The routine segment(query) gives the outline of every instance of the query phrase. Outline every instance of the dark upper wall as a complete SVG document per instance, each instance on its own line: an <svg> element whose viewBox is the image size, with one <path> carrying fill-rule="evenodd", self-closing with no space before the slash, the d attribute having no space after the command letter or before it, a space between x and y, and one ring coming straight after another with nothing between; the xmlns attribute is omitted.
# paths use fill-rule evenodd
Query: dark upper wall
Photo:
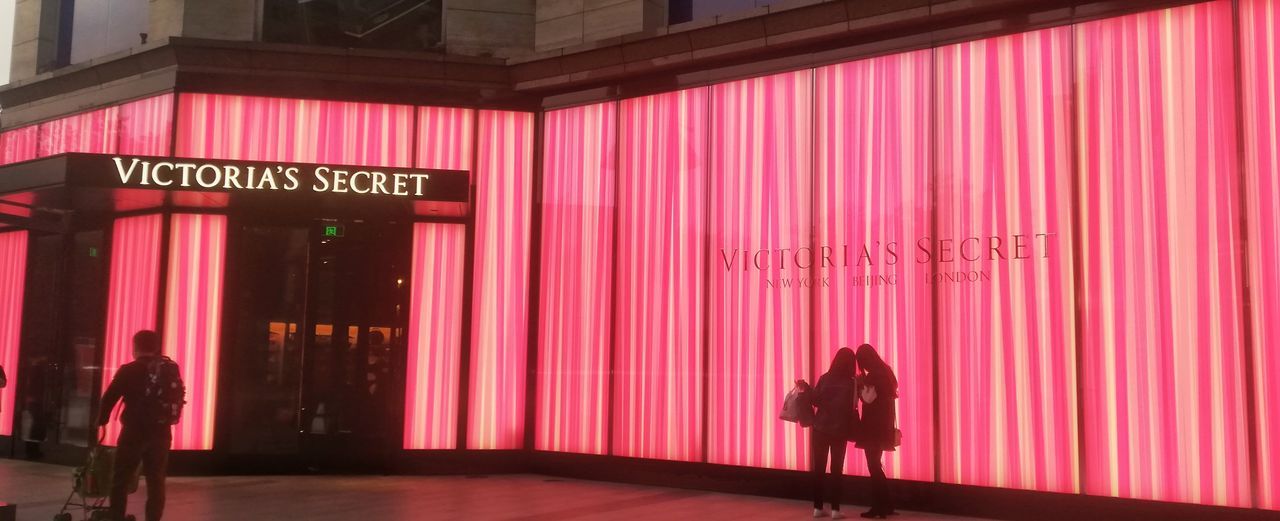
<svg viewBox="0 0 1280 521"><path fill-rule="evenodd" d="M779 2L780 7L764 7L739 14L669 26L653 31L511 60L511 77L515 90L544 97L546 107L586 102L604 97L633 96L779 71L832 63L881 54L1065 24L1143 10L1196 2L1185 0L844 0L828 2Z"/></svg>
<svg viewBox="0 0 1280 521"><path fill-rule="evenodd" d="M647 32L510 59L466 57L425 52L342 49L294 45L179 38L65 68L0 88L0 127L9 128L169 90L523 109L560 106L614 97L637 95L945 43L1190 2L1186 0L846 0L819 2L799 0L739 14L669 26Z"/></svg>

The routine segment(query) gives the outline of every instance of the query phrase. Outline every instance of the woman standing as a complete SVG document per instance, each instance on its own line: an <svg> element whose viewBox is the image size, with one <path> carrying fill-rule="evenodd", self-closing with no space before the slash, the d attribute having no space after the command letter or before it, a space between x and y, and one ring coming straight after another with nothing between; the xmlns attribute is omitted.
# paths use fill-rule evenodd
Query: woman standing
<svg viewBox="0 0 1280 521"><path fill-rule="evenodd" d="M863 344L858 349L856 355L858 365L863 372L859 377L859 398L864 402L860 433L856 446L864 450L871 480L872 508L860 516L866 518L885 518L894 513L887 479L882 464L882 453L887 450L893 451L897 444L895 403L898 396L898 383L893 371L881 358L871 345Z"/></svg>
<svg viewBox="0 0 1280 521"><path fill-rule="evenodd" d="M847 445L857 425L855 376L857 368L856 355L850 348L842 348L836 354L827 373L821 376L816 385L811 388L803 379L796 382L804 392L803 399L817 410L811 432L811 469L814 513L815 518L824 516L824 488L830 487L831 519L844 519L840 511L841 481ZM830 461L830 475L826 474L828 457ZM825 476L828 482L824 483Z"/></svg>

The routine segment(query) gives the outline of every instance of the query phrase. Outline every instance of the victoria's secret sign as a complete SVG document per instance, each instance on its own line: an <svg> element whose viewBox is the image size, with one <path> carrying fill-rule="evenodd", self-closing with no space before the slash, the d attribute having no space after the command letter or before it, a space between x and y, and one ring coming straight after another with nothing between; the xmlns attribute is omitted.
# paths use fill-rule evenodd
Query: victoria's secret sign
<svg viewBox="0 0 1280 521"><path fill-rule="evenodd" d="M307 164L264 161L237 161L155 157L76 155L69 167L79 178L97 185L147 189L240 192L298 192L322 194L350 194L365 196L464 202L468 199L469 179L466 171L393 168L323 164Z"/></svg>

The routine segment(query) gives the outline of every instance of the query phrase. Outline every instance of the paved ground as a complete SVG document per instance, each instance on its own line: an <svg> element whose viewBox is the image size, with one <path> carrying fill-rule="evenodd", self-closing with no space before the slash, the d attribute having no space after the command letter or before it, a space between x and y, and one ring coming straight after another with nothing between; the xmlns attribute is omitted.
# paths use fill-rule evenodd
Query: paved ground
<svg viewBox="0 0 1280 521"><path fill-rule="evenodd" d="M640 519L791 520L812 519L805 502L684 490L558 479L534 475L502 475L485 477L323 476L171 478L166 521L274 521L279 520L314 521L458 519L539 521L586 519ZM18 521L48 521L57 512L70 488L70 468L0 458L0 500L19 504ZM894 521L963 521L958 517L905 513ZM139 513L143 502L141 489L130 503L130 512ZM855 518L862 509L852 505L845 510Z"/></svg>

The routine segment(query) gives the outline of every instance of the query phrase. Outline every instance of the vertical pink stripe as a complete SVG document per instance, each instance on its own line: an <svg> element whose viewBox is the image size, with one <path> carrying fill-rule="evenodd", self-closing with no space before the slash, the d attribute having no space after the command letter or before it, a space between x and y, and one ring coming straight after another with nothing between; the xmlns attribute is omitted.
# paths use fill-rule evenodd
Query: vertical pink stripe
<svg viewBox="0 0 1280 521"><path fill-rule="evenodd" d="M613 410L615 455L690 461L701 461L702 425L703 280L705 267L706 127L707 89L694 89L623 101L620 105L617 267L616 354Z"/></svg>
<svg viewBox="0 0 1280 521"><path fill-rule="evenodd" d="M163 351L179 365L187 390L187 404L180 422L174 427L173 448L177 450L212 450L216 405L222 305L222 283L225 265L225 241L227 233L227 218L221 215L175 214L170 217L170 230L163 337Z"/></svg>
<svg viewBox="0 0 1280 521"><path fill-rule="evenodd" d="M1079 156L1081 180L1083 279L1085 383L1085 489L1092 494L1236 506L1250 505L1244 406L1239 258L1237 254L1238 197L1234 102L1231 1L1218 1L1082 24L1076 27Z"/></svg>
<svg viewBox="0 0 1280 521"><path fill-rule="evenodd" d="M715 463L794 469L807 468L808 438L799 426L776 419L781 400L796 378L813 378L810 365L808 272L795 266L794 251L809 247L812 86L812 71L802 71L715 85L710 89L710 134L711 248L709 377L709 427L708 461Z"/></svg>
<svg viewBox="0 0 1280 521"><path fill-rule="evenodd" d="M164 94L124 104L119 107L119 154L166 156L170 155L170 144L172 140L173 94Z"/></svg>
<svg viewBox="0 0 1280 521"><path fill-rule="evenodd" d="M916 239L930 235L929 192L931 116L929 100L931 52L913 52L817 69L816 202L818 241L814 254L816 274L830 283L817 289L816 374L822 373L838 348L870 343L876 347L897 372L902 387L898 404L898 420L908 434L898 452L885 454L886 471L893 477L921 480L933 479L931 320L930 289L923 281L928 265L915 262ZM845 469L852 474L866 474L865 459L860 451L850 451Z"/></svg>
<svg viewBox="0 0 1280 521"><path fill-rule="evenodd" d="M185 93L179 99L176 145L176 155L180 157L346 164L378 166L409 166L412 160L413 107L400 105Z"/></svg>
<svg viewBox="0 0 1280 521"><path fill-rule="evenodd" d="M438 107L418 107L417 148L416 168L425 168L470 170L474 135L473 128L474 111L470 109Z"/></svg>
<svg viewBox="0 0 1280 521"><path fill-rule="evenodd" d="M408 449L451 449L457 446L457 411L461 347L461 326L465 226L457 224L415 223L413 229L413 255L409 325L405 418L403 448Z"/></svg>
<svg viewBox="0 0 1280 521"><path fill-rule="evenodd" d="M1253 332L1252 337L1258 448L1258 507L1280 511L1280 478L1274 470L1280 461L1280 383L1275 376L1280 372L1280 311L1280 239L1280 95L1280 3L1275 0L1242 0L1239 4L1243 120L1245 132L1245 203L1248 223L1248 259Z"/></svg>
<svg viewBox="0 0 1280 521"><path fill-rule="evenodd" d="M524 438L528 304L533 142L533 113L480 110L478 122L478 148L474 173L476 188L474 269L467 447L473 449L522 449Z"/></svg>
<svg viewBox="0 0 1280 521"><path fill-rule="evenodd" d="M0 390L0 435L11 437L14 433L14 412L16 394L19 380L19 349L22 320L23 301L25 289L28 240L28 232L23 231L0 233L0 366L4 367L9 385Z"/></svg>
<svg viewBox="0 0 1280 521"><path fill-rule="evenodd" d="M158 292L159 288L162 216L157 214L117 219L112 227L111 259L103 359L102 388L106 388L121 365L132 361L132 336L143 329L156 330ZM108 425L105 444L114 445L119 433L119 423L113 422Z"/></svg>
<svg viewBox="0 0 1280 521"><path fill-rule="evenodd" d="M938 271L988 277L976 282L938 282L938 320L943 480L955 483L1064 492L1078 491L1075 382L1075 332L1070 215L1072 161L1069 125L1070 59L1070 28L1058 28L944 47L937 50L937 162L948 167L938 169L938 240L950 240L951 255L939 260Z"/></svg>
<svg viewBox="0 0 1280 521"><path fill-rule="evenodd" d="M31 125L0 133L0 165L25 161L37 158L38 154L38 147L39 125Z"/></svg>
<svg viewBox="0 0 1280 521"><path fill-rule="evenodd" d="M611 332L610 317L613 264L612 252L614 219L615 103L606 103L548 112L545 117L543 177L544 181L541 252L538 380L536 449L601 454L606 452Z"/></svg>
<svg viewBox="0 0 1280 521"><path fill-rule="evenodd" d="M69 116L39 124L38 147L38 157L44 157L71 152L90 153L116 153L117 149L120 107L115 106Z"/></svg>

